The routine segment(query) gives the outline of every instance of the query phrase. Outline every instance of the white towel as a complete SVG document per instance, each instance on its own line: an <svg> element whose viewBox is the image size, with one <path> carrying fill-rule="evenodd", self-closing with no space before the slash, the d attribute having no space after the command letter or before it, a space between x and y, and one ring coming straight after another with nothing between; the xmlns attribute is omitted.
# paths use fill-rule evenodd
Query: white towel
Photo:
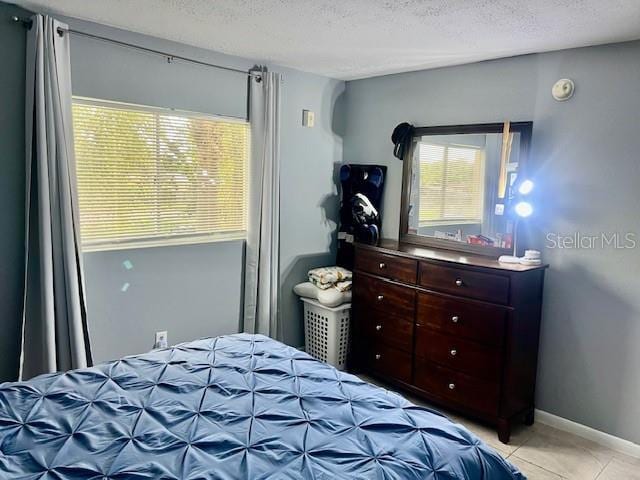
<svg viewBox="0 0 640 480"><path fill-rule="evenodd" d="M319 288L324 289L330 288L340 282L349 281L352 279L352 272L341 267L333 266L331 267L322 267L310 270L308 273L309 281Z"/></svg>

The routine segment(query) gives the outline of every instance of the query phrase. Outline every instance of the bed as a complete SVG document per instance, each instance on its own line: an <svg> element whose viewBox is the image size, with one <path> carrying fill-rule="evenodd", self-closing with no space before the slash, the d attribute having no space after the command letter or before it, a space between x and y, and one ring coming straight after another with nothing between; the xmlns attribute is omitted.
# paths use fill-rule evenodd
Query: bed
<svg viewBox="0 0 640 480"><path fill-rule="evenodd" d="M0 478L5 479L339 479L525 479L521 473L462 426L429 409L415 406L399 395L370 384L316 360L305 353L260 335L238 334L200 340L67 373L43 375L29 381L0 384Z"/></svg>

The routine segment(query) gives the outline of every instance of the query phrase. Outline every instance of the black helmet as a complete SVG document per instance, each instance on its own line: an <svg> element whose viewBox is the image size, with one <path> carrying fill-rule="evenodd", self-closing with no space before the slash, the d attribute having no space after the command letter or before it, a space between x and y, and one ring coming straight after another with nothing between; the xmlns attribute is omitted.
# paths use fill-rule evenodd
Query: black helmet
<svg viewBox="0 0 640 480"><path fill-rule="evenodd" d="M414 132L414 127L410 124L405 122L396 126L392 134L391 139L395 146L394 149L394 156L399 159L403 159L405 151L410 142Z"/></svg>

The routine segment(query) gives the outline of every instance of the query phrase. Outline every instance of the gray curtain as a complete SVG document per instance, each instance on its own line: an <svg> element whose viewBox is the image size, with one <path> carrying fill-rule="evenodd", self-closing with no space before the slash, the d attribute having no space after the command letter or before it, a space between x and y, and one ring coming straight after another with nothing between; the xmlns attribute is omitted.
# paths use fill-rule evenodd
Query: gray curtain
<svg viewBox="0 0 640 480"><path fill-rule="evenodd" d="M49 17L34 15L28 35L27 47L26 94L26 245L25 290L22 331L22 345L20 367L20 379L27 379L39 374L84 367L92 363L87 325L81 258L72 125L70 63L68 33L61 34L57 31L68 27Z"/></svg>
<svg viewBox="0 0 640 480"><path fill-rule="evenodd" d="M249 116L251 127L251 156L249 188L250 196L249 204L248 227L245 261L244 309L244 332L259 333L278 339L282 339L282 331L279 321L279 216L280 194L279 182L280 174L280 99L281 75L264 69L259 77L253 76L250 80L249 105Z"/></svg>

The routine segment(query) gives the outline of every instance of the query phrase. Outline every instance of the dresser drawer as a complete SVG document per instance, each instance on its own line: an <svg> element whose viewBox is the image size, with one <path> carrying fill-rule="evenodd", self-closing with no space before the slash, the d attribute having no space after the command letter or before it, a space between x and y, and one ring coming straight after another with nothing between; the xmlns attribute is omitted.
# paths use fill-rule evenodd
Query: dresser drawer
<svg viewBox="0 0 640 480"><path fill-rule="evenodd" d="M358 316L359 332L367 337L372 339L378 343L389 345L409 353L413 352L414 323L392 314L373 309L369 309L361 312Z"/></svg>
<svg viewBox="0 0 640 480"><path fill-rule="evenodd" d="M416 328L416 340L415 353L422 358L438 364L467 374L471 376L489 381L496 382L500 380L502 354L501 350L485 346L463 339L439 333L431 328L422 326Z"/></svg>
<svg viewBox="0 0 640 480"><path fill-rule="evenodd" d="M381 276L390 279L412 284L416 284L417 268L417 261L415 260L359 248L355 256L355 269Z"/></svg>
<svg viewBox="0 0 640 480"><path fill-rule="evenodd" d="M487 301L506 304L509 299L509 278L506 276L438 265L426 262L420 262L419 285L435 290Z"/></svg>
<svg viewBox="0 0 640 480"><path fill-rule="evenodd" d="M376 309L413 322L415 309L415 297L416 293L414 289L399 285L364 274L357 274L354 279L353 288L354 301L356 304L356 310Z"/></svg>
<svg viewBox="0 0 640 480"><path fill-rule="evenodd" d="M508 308L481 303L457 298L419 292L417 299L417 309L416 324L423 326L427 326L445 333L484 344L499 347L503 345L505 330L505 322L509 312Z"/></svg>
<svg viewBox="0 0 640 480"><path fill-rule="evenodd" d="M365 363L372 372L388 377L396 379L406 383L411 383L412 373L412 355L387 345L372 342L364 351L366 356Z"/></svg>
<svg viewBox="0 0 640 480"><path fill-rule="evenodd" d="M499 402L499 384L480 380L456 371L436 365L430 362L417 360L415 370L414 385L439 398L453 402L459 405L476 411L494 416L498 414Z"/></svg>

